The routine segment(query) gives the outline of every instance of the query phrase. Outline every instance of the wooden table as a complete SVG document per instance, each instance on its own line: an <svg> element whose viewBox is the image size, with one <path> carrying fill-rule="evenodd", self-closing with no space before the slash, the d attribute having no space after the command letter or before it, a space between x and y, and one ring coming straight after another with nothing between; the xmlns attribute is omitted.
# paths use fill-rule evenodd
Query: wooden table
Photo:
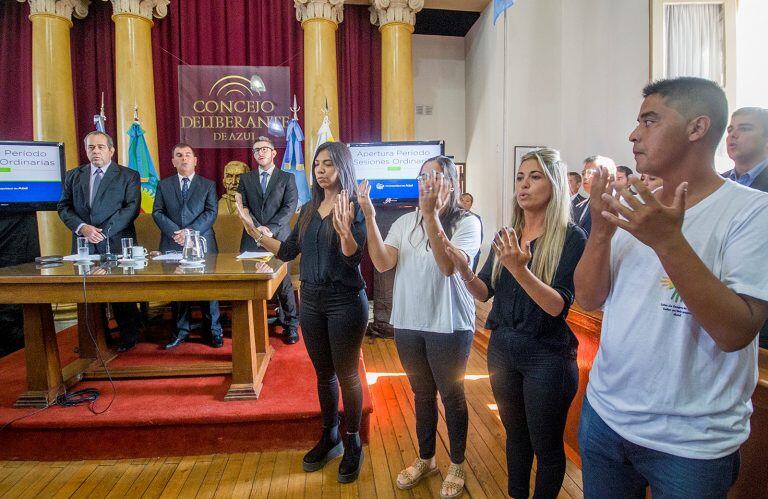
<svg viewBox="0 0 768 499"><path fill-rule="evenodd" d="M39 268L34 264L26 264L0 269L0 303L22 304L24 311L24 329L28 390L16 400L16 407L44 407L53 402L65 387L87 378L100 379L106 374L98 357L94 337L106 363L114 358L116 354L107 348L101 320L95 320L101 312L100 302L184 301L228 300L232 302L232 362L201 363L170 367L140 366L109 371L113 378L158 377L188 375L232 374L232 381L225 400L255 399L259 396L265 372L273 351L268 342L266 300L272 297L286 273L286 264L273 258L269 263L236 260L236 254L208 255L203 268L182 268L178 263L150 261L144 269L120 266L107 268L103 266L79 267L70 262L52 268ZM62 368L57 345L51 303L78 303L78 327L79 359ZM90 328L86 326L86 314Z"/></svg>

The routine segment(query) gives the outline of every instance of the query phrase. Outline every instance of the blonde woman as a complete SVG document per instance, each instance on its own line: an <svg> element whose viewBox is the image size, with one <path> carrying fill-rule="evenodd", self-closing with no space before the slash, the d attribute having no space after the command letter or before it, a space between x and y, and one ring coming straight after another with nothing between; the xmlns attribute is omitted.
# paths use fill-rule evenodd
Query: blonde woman
<svg viewBox="0 0 768 499"><path fill-rule="evenodd" d="M487 355L491 386L507 434L508 492L511 497L528 498L530 475L533 457L538 457L534 497L555 498L561 487L565 471L563 436L568 410L578 386L578 370L576 362L577 339L564 321L574 297L573 273L585 247L586 237L582 230L569 221L570 198L567 183L567 172L558 151L546 147L526 154L521 160L515 182L515 194L511 224L497 233L492 244L492 252L480 273L475 275L461 253L446 240L447 251L471 294L482 302L495 297L486 325L492 331Z"/></svg>

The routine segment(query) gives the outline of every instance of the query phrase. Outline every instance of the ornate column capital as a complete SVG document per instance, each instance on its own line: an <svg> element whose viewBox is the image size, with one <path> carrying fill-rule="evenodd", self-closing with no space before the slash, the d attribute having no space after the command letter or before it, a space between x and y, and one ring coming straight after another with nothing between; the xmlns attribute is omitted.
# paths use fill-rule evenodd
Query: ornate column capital
<svg viewBox="0 0 768 499"><path fill-rule="evenodd" d="M380 27L390 23L404 23L414 27L417 13L424 8L424 0L372 0L372 4L370 8L371 16L371 23Z"/></svg>
<svg viewBox="0 0 768 499"><path fill-rule="evenodd" d="M294 0L297 20L302 23L312 19L325 19L337 24L343 22L343 6L344 0Z"/></svg>
<svg viewBox="0 0 768 499"><path fill-rule="evenodd" d="M159 19L163 18L167 15L169 0L110 0L113 6L113 15L130 14L142 17L152 22L153 17Z"/></svg>
<svg viewBox="0 0 768 499"><path fill-rule="evenodd" d="M48 14L63 18L71 23L73 14L76 18L81 19L86 17L88 13L88 7L91 0L28 0L30 7L30 16L40 14ZM16 0L22 3L27 0Z"/></svg>

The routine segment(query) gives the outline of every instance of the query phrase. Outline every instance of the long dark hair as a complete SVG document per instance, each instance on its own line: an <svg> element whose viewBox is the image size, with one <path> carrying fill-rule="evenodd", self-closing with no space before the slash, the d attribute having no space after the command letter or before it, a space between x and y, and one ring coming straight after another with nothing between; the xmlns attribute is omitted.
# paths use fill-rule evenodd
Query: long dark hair
<svg viewBox="0 0 768 499"><path fill-rule="evenodd" d="M445 210L439 214L439 220L448 239L452 237L454 230L460 219L466 216L467 212L459 206L458 202L460 197L459 186L458 172L453 160L445 156L437 156L427 159L422 165L420 171L427 164L431 162L437 162L442 168L444 177L448 179L453 189L449 195ZM417 210L417 221L409 236L409 241L415 246L411 239L417 228L421 228L422 238L426 237L426 231L423 225L423 216ZM429 249L430 245L428 240L427 247Z"/></svg>
<svg viewBox="0 0 768 499"><path fill-rule="evenodd" d="M315 153L311 166L314 171L315 163L320 152L327 150L334 165L338 173L338 178L342 190L346 190L351 201L357 205L356 194L356 187L357 183L351 153L349 149L344 143L338 142L325 142L318 147ZM299 227L299 242L303 239L304 234L312 218L317 211L325 196L325 191L317 182L313 182L311 190L311 200L304 205L301 210L298 221ZM338 237L333 230L334 238Z"/></svg>

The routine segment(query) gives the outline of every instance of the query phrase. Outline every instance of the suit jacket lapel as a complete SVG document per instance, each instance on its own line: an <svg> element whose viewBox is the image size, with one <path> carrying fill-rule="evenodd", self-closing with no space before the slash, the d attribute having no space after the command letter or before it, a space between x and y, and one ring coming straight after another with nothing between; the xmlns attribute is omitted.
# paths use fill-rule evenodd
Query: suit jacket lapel
<svg viewBox="0 0 768 499"><path fill-rule="evenodd" d="M90 206L90 163L81 167L80 166L80 170L77 181L79 185L78 186L82 193L86 205Z"/></svg>
<svg viewBox="0 0 768 499"><path fill-rule="evenodd" d="M266 191L263 196L265 200L268 194L272 189L278 179L277 178L279 175L277 166L275 166L273 171L272 174L269 179L267 186Z"/></svg>
<svg viewBox="0 0 768 499"><path fill-rule="evenodd" d="M764 192L768 192L768 167L767 167L756 177L751 186L753 188Z"/></svg>
<svg viewBox="0 0 768 499"><path fill-rule="evenodd" d="M199 190L201 181L198 174L195 175L190 183L187 194L187 204L189 204L190 200L195 199L196 192Z"/></svg>
<svg viewBox="0 0 768 499"><path fill-rule="evenodd" d="M113 162L107 169L102 179L98 189L93 199L93 203L96 205L105 192L109 185L119 174L118 170L118 166Z"/></svg>
<svg viewBox="0 0 768 499"><path fill-rule="evenodd" d="M174 175L171 179L172 179L172 188L177 200L178 206L182 206L183 202L182 198L180 182L178 175Z"/></svg>

